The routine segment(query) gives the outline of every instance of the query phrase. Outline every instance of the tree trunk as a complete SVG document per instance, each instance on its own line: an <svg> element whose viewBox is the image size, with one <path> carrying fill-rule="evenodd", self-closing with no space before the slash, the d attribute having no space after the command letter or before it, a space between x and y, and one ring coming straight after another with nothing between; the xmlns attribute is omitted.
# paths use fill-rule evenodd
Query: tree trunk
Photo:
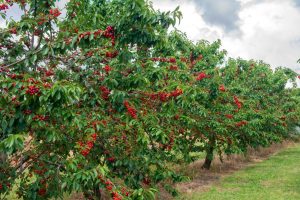
<svg viewBox="0 0 300 200"><path fill-rule="evenodd" d="M211 164L213 160L213 154L214 148L215 147L211 146L206 150L206 157L204 162L201 168L204 169L209 170L211 166Z"/></svg>
<svg viewBox="0 0 300 200"><path fill-rule="evenodd" d="M89 191L83 193L85 199L92 200L102 200L102 197L100 189L97 187L96 186L93 190Z"/></svg>
<svg viewBox="0 0 300 200"><path fill-rule="evenodd" d="M1 163L5 163L7 160L7 155L3 153L0 153L0 161Z"/></svg>
<svg viewBox="0 0 300 200"><path fill-rule="evenodd" d="M102 195L101 191L99 187L95 187L94 190L94 192L95 200L102 200Z"/></svg>

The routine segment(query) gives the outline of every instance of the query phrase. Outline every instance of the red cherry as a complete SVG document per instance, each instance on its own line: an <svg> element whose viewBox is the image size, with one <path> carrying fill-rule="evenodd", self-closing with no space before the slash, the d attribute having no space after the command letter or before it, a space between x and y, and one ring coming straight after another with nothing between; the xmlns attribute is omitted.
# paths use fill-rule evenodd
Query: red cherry
<svg viewBox="0 0 300 200"><path fill-rule="evenodd" d="M200 72L202 73L199 73L196 79L197 81L201 81L203 79L207 77L207 76L204 72Z"/></svg>
<svg viewBox="0 0 300 200"><path fill-rule="evenodd" d="M106 188L109 192L110 191L114 188L110 185L107 185Z"/></svg>
<svg viewBox="0 0 300 200"><path fill-rule="evenodd" d="M220 85L219 88L220 91L225 92L226 90L224 85Z"/></svg>
<svg viewBox="0 0 300 200"><path fill-rule="evenodd" d="M50 9L49 12L49 14L55 17L59 17L57 16L61 15L61 13L58 8L53 8L55 9Z"/></svg>
<svg viewBox="0 0 300 200"><path fill-rule="evenodd" d="M46 194L46 189L44 188L42 188L38 190L38 195L43 196Z"/></svg>
<svg viewBox="0 0 300 200"><path fill-rule="evenodd" d="M232 119L233 117L233 115L229 114L224 115L229 119Z"/></svg>
<svg viewBox="0 0 300 200"><path fill-rule="evenodd" d="M110 72L112 69L109 65L107 65L103 68L106 72L106 73Z"/></svg>
<svg viewBox="0 0 300 200"><path fill-rule="evenodd" d="M170 58L169 61L171 63L176 63L176 58Z"/></svg>

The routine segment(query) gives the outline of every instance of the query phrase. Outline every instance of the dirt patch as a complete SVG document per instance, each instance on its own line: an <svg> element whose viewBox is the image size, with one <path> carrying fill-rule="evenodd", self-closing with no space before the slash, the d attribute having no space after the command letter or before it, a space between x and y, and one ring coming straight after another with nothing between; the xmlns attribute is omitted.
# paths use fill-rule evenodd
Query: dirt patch
<svg viewBox="0 0 300 200"><path fill-rule="evenodd" d="M177 184L175 186L179 191L180 193L203 192L208 191L212 185L216 183L223 177L229 175L234 172L257 163L265 160L272 155L277 153L284 148L289 147L295 145L295 143L291 141L285 141L279 144L274 144L267 148L256 148L258 149L249 148L247 154L243 155L239 154L229 155L231 156L225 156L222 163L218 158L214 159L210 170L204 170L200 168L205 160L200 160L193 163L178 170L178 171L191 178L190 181ZM165 191L161 191L158 199L168 200L175 199Z"/></svg>

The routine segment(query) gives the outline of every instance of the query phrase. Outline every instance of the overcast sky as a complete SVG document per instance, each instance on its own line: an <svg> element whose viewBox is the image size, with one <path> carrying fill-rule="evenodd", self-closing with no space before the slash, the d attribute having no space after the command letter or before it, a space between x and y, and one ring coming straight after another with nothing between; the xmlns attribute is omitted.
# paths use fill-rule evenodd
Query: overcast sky
<svg viewBox="0 0 300 200"><path fill-rule="evenodd" d="M281 66L285 66L291 68L300 74L300 64L296 63L300 56L300 0L152 0L154 8L165 11L175 9L178 5L183 14L183 19L177 27L184 32L186 32L189 38L195 41L202 39L213 41L218 39L222 39L223 48L227 50L230 57L241 57L247 59L263 60L274 67ZM11 8L8 14L16 17L18 14L18 10ZM65 0L58 1L62 8ZM4 24L2 19L0 19L0 26Z"/></svg>
<svg viewBox="0 0 300 200"><path fill-rule="evenodd" d="M227 50L230 57L241 57L247 59L263 60L274 67L281 66L286 66L300 73L300 64L297 64L297 61L300 57L300 0L153 0L153 6L158 9L163 10L168 10L176 8L179 5L183 15L183 19L178 26L179 29L187 33L188 37L195 41L202 39L213 41L218 39L222 39L223 48Z"/></svg>

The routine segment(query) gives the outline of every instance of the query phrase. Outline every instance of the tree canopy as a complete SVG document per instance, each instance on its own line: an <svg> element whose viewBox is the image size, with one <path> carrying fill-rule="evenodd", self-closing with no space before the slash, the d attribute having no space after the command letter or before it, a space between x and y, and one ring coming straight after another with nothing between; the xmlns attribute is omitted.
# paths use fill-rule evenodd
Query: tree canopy
<svg viewBox="0 0 300 200"><path fill-rule="evenodd" d="M70 0L63 9L56 8L53 0L17 0L0 3L0 15L8 22L6 27L0 29L0 148L1 152L0 175L0 194L5 195L12 189L12 185L17 185L17 194L24 199L37 199L62 198L65 193L82 193L89 199L100 198L103 192L109 193L114 200L125 199L154 199L158 183L162 183L170 192L174 192L168 183L185 179L170 166L195 161L192 152L207 152L203 168L209 169L216 152L222 160L222 155L248 151L247 147L267 146L275 142L279 142L291 135L292 131L299 122L300 104L299 89L285 87L288 82L295 83L298 74L287 68L279 68L272 70L270 66L262 61L231 59L225 62L226 51L221 49L221 41L210 42L203 40L194 43L174 27L182 17L178 7L175 11L163 12L155 10L147 0L100 0L96 1ZM12 6L18 6L22 14L21 20L6 19L5 11Z"/></svg>

